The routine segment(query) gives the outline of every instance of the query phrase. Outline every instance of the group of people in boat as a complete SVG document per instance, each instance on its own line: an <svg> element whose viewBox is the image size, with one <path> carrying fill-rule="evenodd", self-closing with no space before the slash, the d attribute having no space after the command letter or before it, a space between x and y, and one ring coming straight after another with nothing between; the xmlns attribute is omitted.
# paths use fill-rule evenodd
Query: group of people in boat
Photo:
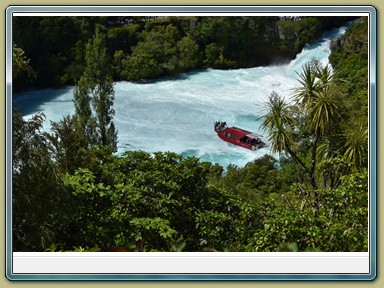
<svg viewBox="0 0 384 288"><path fill-rule="evenodd" d="M250 138L247 136L243 136L245 137L239 138L240 142L256 146L262 143L260 139L258 138Z"/></svg>
<svg viewBox="0 0 384 288"><path fill-rule="evenodd" d="M215 124L215 131L223 131L226 127L227 129L227 125L225 121L216 121Z"/></svg>

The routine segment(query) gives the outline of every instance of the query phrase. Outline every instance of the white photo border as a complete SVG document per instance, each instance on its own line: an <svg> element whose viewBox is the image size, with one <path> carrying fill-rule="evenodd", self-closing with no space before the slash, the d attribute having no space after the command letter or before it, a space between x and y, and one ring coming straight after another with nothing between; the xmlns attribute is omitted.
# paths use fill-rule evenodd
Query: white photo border
<svg viewBox="0 0 384 288"><path fill-rule="evenodd" d="M175 6L171 5L151 6L37 6L9 6L6 12L6 199L6 275L9 280L150 280L160 281L181 280L296 280L372 280L376 278L377 264L377 158L377 49L377 19L375 6L228 6ZM257 16L274 15L303 15L368 16L369 22L369 117L369 248L368 252L348 253L312 253L308 252L298 253L292 252L288 253L238 253L234 252L212 253L190 253L186 252L176 253L149 252L133 254L129 253L95 253L57 252L12 252L12 87L12 17L17 15L30 16L53 16L61 14L70 16L101 15L110 14L114 16L125 15L201 15L210 16L227 15ZM143 264L145 272L135 268L133 274L128 271L112 272L108 269L104 272L98 269L76 273L73 267L84 267L85 263L104 263L113 269L113 262L129 261L133 258ZM362 270L353 269L353 265L347 269L334 273L326 269L318 271L303 269L314 260L328 259L327 266L334 262L338 266L363 261ZM301 271L289 270L289 272L278 270L279 265L270 271L263 270L259 261L270 261L277 258L286 265L307 259ZM158 272L150 265L146 267L145 262L153 261L164 266L170 265L169 259L176 259L175 266L184 261L191 263L197 267L201 264L203 268L191 272L172 266L174 270L158 269L163 272ZM223 262L226 265L233 262L233 268L225 268L221 271L211 270L207 272L205 262L210 264ZM254 263L248 261L255 261L256 270L246 269L247 273L241 273L237 265ZM41 263L43 270L36 269L37 265L31 263ZM54 263L59 270L51 269Z"/></svg>

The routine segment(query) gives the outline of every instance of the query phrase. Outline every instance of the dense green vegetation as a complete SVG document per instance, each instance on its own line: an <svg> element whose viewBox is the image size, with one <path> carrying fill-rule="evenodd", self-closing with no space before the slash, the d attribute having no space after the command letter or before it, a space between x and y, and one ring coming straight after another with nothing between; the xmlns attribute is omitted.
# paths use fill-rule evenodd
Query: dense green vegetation
<svg viewBox="0 0 384 288"><path fill-rule="evenodd" d="M331 65L337 69L337 72L340 78L344 80L344 91L348 96L348 104L352 114L348 114L350 118L357 118L361 121L366 125L367 124L368 104L366 97L368 90L368 67L367 63L368 59L368 46L367 23L367 18L363 18L350 28L342 38L337 41L329 58Z"/></svg>
<svg viewBox="0 0 384 288"><path fill-rule="evenodd" d="M364 17L351 27L334 48L331 58L335 71L314 61L309 62L300 73L294 95L295 103L287 103L282 96L272 91L263 118L263 125L272 150L281 154L280 160L267 155L242 167L230 165L227 169L192 157L187 158L174 153L132 151L119 155L114 155L115 141L105 135L116 135L117 131L110 130L113 114L113 87L111 80L111 67L104 65L108 59L107 46L136 45L131 54L122 47L121 57L132 64L143 58L149 66L142 66L151 73L161 66L162 73L175 73L195 61L212 61L212 65L229 65L238 51L226 52L224 42L219 45L202 32L216 27L215 35L233 46L234 41L226 31L222 16L214 19L165 19L145 23L145 29L137 39L133 30L141 28L143 23L132 23L126 32L116 26L105 33L95 24L82 55L85 62L76 81L75 100L79 108L73 116L69 115L57 123L52 123L52 133L48 134L41 129L45 116L38 114L26 121L19 112L13 112L13 251L110 251L117 247L129 250L152 251L368 251L368 139L367 116L368 99L367 90L367 22ZM17 48L14 62L15 79L26 79L31 73L31 67L22 49ZM207 58L184 58L184 64L176 59L184 52L184 44L199 54L201 43L205 43ZM198 37L192 33L178 36L180 27L189 26L192 20L195 24ZM80 24L101 22L110 23L111 19L88 19ZM102 36L111 34L118 40L107 45ZM298 31L299 24L283 24L285 30ZM161 56L150 53L163 46ZM128 75L122 66L120 77ZM305 23L312 26L311 18L306 18ZM233 17L233 21L247 20Z"/></svg>
<svg viewBox="0 0 384 288"><path fill-rule="evenodd" d="M197 68L210 67L224 69L266 65L278 61L286 61L295 57L305 44L314 41L324 30L343 25L348 18L344 17L305 17L296 21L281 20L277 17L171 17L155 19L147 19L143 17L13 17L13 40L25 53L36 73L36 79L20 77L14 79L14 90L34 86L58 86L77 83L85 69L85 46L91 38L97 25L106 36L106 52L113 63L113 80L136 80L170 75Z"/></svg>

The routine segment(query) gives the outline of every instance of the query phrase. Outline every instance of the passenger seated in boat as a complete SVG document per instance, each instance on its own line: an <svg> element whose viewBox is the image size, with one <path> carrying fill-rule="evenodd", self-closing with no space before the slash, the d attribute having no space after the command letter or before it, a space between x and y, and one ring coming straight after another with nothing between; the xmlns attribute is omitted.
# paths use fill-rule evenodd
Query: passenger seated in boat
<svg viewBox="0 0 384 288"><path fill-rule="evenodd" d="M245 143L247 142L248 138L247 136L244 136L238 140L240 140L240 142Z"/></svg>
<svg viewBox="0 0 384 288"><path fill-rule="evenodd" d="M260 142L258 138L254 138L253 140L252 138L251 144L253 145L260 144Z"/></svg>

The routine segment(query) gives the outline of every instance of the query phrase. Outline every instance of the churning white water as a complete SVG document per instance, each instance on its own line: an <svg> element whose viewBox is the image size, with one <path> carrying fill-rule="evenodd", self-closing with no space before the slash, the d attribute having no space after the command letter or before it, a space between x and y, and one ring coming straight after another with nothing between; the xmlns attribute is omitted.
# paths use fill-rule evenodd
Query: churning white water
<svg viewBox="0 0 384 288"><path fill-rule="evenodd" d="M115 97L114 108L116 112L114 122L118 130L118 153L128 150L143 150L148 152L163 151L172 151L188 156L197 156L203 161L218 163L224 167L231 163L242 167L248 162L269 153L268 147L253 151L225 142L215 134L212 123L217 120L226 121L229 126L237 126L263 135L264 131L260 130L261 117L265 112L263 105L273 90L287 98L291 95L292 89L298 85L297 73L301 71L304 64L314 58L327 65L330 52L330 42L333 38L341 36L347 28L343 27L326 33L314 44L305 46L302 52L290 63L278 65L225 71L212 69L188 72L175 77L169 77L143 83L119 82L114 85ZM73 86L59 89L46 89L32 90L16 94L13 98L13 106L22 110L26 118L38 112L43 112L46 117L45 130L49 131L51 121L60 121L63 116L74 113L73 96Z"/></svg>

